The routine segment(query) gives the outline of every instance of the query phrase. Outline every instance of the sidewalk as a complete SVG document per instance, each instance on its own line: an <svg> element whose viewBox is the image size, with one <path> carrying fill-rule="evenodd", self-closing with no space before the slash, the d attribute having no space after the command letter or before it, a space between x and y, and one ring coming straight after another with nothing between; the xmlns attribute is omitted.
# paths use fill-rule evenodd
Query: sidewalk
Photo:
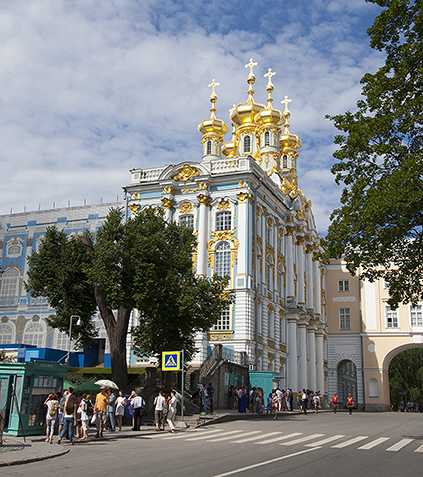
<svg viewBox="0 0 423 477"><path fill-rule="evenodd" d="M72 448L69 444L69 440L63 440L61 445L57 444L58 436L55 434L52 446L45 442L45 436L28 436L25 443L23 437L3 436L3 447L0 447L0 467L16 465L45 460L67 454ZM91 427L88 441L84 441L74 440L76 446L87 445L94 441L103 441L152 435L157 435L154 426L142 426L140 431L132 431L129 426L124 426L122 430L113 432L105 431L103 438L95 438L95 428ZM268 419L273 418L273 415L245 413L240 413L233 410L218 410L217 412L204 416L201 420L201 425L208 425L237 420L264 419ZM196 427L198 415L185 417L185 424L192 428ZM279 417L299 415L303 412L295 410L291 412L285 411L278 413ZM183 426L179 417L176 423L177 430L181 432L185 431L185 426ZM318 412L332 412L326 410Z"/></svg>

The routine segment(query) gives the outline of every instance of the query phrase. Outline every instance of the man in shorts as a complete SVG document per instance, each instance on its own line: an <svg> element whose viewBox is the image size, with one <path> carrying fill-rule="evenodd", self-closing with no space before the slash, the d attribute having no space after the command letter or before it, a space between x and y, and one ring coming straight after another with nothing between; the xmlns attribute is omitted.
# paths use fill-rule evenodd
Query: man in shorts
<svg viewBox="0 0 423 477"><path fill-rule="evenodd" d="M154 403L155 408L154 409L155 422L156 426L156 431L164 430L164 429L163 407L166 402L163 391L159 391L159 395L155 398Z"/></svg>

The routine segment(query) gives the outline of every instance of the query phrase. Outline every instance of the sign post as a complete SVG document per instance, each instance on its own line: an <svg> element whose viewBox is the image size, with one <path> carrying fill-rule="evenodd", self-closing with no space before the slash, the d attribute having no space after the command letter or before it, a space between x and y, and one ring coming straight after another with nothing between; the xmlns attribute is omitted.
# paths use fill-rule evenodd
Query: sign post
<svg viewBox="0 0 423 477"><path fill-rule="evenodd" d="M162 351L162 371L182 371L181 382L181 421L184 422L184 350L180 351Z"/></svg>

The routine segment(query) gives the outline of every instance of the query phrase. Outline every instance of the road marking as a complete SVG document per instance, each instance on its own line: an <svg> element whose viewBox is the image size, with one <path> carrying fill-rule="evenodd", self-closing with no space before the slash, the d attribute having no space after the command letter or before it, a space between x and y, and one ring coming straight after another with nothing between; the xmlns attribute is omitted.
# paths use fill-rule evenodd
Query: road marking
<svg viewBox="0 0 423 477"><path fill-rule="evenodd" d="M398 451L413 441L415 439L402 439L402 440L392 446L387 449L385 450L394 452Z"/></svg>
<svg viewBox="0 0 423 477"><path fill-rule="evenodd" d="M421 445L421 446L417 448L414 452L423 452L423 445Z"/></svg>
<svg viewBox="0 0 423 477"><path fill-rule="evenodd" d="M336 436L329 437L325 439L312 443L304 445L307 447L314 447L321 446L325 444L329 443L342 438L346 436L344 435L334 435Z"/></svg>
<svg viewBox="0 0 423 477"><path fill-rule="evenodd" d="M162 438L163 440L172 439L185 438L194 436L192 435L194 434L204 434L200 431L184 431L180 433L179 434L176 430L177 433L170 436L167 436ZM215 431L210 431L213 432L217 432Z"/></svg>
<svg viewBox="0 0 423 477"><path fill-rule="evenodd" d="M386 437L382 437L370 442L360 447L357 448L360 450L369 450L377 446L378 445L383 443L390 439L391 438Z"/></svg>
<svg viewBox="0 0 423 477"><path fill-rule="evenodd" d="M342 443L337 444L333 446L330 447L332 448L344 448L351 445L361 441L368 438L368 436L359 436L352 439L346 441Z"/></svg>
<svg viewBox="0 0 423 477"><path fill-rule="evenodd" d="M244 439L239 440L231 441L231 443L241 443L250 442L258 439L258 438L262 439L261 438L269 437L282 434L283 433L279 431L277 432L273 432L269 433L259 436L255 436ZM277 438L280 439L280 438L281 437Z"/></svg>
<svg viewBox="0 0 423 477"><path fill-rule="evenodd" d="M225 436L223 437L213 438L208 441L209 442L218 442L232 439L235 437L233 436ZM242 437L260 433L263 431L254 431L248 432L240 431L243 432ZM240 436L235 436L238 437Z"/></svg>
<svg viewBox="0 0 423 477"><path fill-rule="evenodd" d="M312 434L314 435L307 436L287 442L280 443L279 445L289 446L294 445L300 443L304 443L304 441L308 441L317 438L322 437L325 435L323 434Z"/></svg>
<svg viewBox="0 0 423 477"><path fill-rule="evenodd" d="M290 438L299 436L303 434L304 433L300 433L296 432L297 433L294 433L282 436L279 437L266 440L265 441L255 442L255 444L262 445L277 442L283 440L289 439Z"/></svg>
<svg viewBox="0 0 423 477"><path fill-rule="evenodd" d="M200 437L188 438L187 441L190 441L208 439L211 437L210 434L220 433L221 434L226 436L230 434L234 434L244 432L241 430L237 430L226 432L228 431L222 430L214 430L216 431L211 431L207 432L208 435L203 435Z"/></svg>
<svg viewBox="0 0 423 477"><path fill-rule="evenodd" d="M280 461L303 454L322 448L316 447L308 449L304 450L291 454L269 460L241 468L213 476L214 477L225 477L249 470L276 462Z"/></svg>

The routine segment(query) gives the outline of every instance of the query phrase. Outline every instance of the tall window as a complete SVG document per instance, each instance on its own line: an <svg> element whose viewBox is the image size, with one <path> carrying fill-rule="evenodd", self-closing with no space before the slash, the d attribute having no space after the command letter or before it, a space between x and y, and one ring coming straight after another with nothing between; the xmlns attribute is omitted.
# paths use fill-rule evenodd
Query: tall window
<svg viewBox="0 0 423 477"><path fill-rule="evenodd" d="M206 154L209 155L211 154L212 149L212 145L211 141L207 141L207 149L206 147L207 151Z"/></svg>
<svg viewBox="0 0 423 477"><path fill-rule="evenodd" d="M283 155L283 166L282 166L285 170L288 166L288 157L287 155Z"/></svg>
<svg viewBox="0 0 423 477"><path fill-rule="evenodd" d="M392 310L388 305L386 308L386 327L389 328L398 328L398 320L397 311Z"/></svg>
<svg viewBox="0 0 423 477"><path fill-rule="evenodd" d="M226 212L218 212L216 215L216 230L219 231L226 230L230 230L231 228L231 212L230 212L224 211Z"/></svg>
<svg viewBox="0 0 423 477"><path fill-rule="evenodd" d="M14 333L13 328L10 324L6 323L0 323L0 344L10 344L14 343L15 339L14 338Z"/></svg>
<svg viewBox="0 0 423 477"><path fill-rule="evenodd" d="M339 311L339 326L340 330L350 330L350 308L340 308Z"/></svg>
<svg viewBox="0 0 423 477"><path fill-rule="evenodd" d="M348 292L349 290L349 280L338 280L338 292Z"/></svg>
<svg viewBox="0 0 423 477"><path fill-rule="evenodd" d="M69 338L67 334L63 332L56 332L58 333L57 336L56 348L62 350L68 350L69 344Z"/></svg>
<svg viewBox="0 0 423 477"><path fill-rule="evenodd" d="M23 336L22 343L32 345L39 347L43 347L44 335L44 331L42 325L38 322L29 322L25 327Z"/></svg>
<svg viewBox="0 0 423 477"><path fill-rule="evenodd" d="M275 337L275 325L274 314L273 310L270 310L268 311L269 317L268 321L269 325L269 338L274 339Z"/></svg>
<svg viewBox="0 0 423 477"><path fill-rule="evenodd" d="M215 253L215 274L224 277L222 276L230 275L231 263L231 257L230 246L228 242L222 242L217 245Z"/></svg>
<svg viewBox="0 0 423 477"><path fill-rule="evenodd" d="M423 326L422 313L422 305L417 305L419 306L411 307L411 326Z"/></svg>
<svg viewBox="0 0 423 477"><path fill-rule="evenodd" d="M270 134L267 130L267 132L265 132L264 137L264 145L267 146L270 144Z"/></svg>
<svg viewBox="0 0 423 477"><path fill-rule="evenodd" d="M244 139L244 153L251 152L251 140L250 136L245 136Z"/></svg>
<svg viewBox="0 0 423 477"><path fill-rule="evenodd" d="M273 291L273 259L271 255L268 255L267 258L267 287L269 291Z"/></svg>
<svg viewBox="0 0 423 477"><path fill-rule="evenodd" d="M216 331L226 331L231 329L230 310L229 306L228 308L223 311L216 325L212 328Z"/></svg>
<svg viewBox="0 0 423 477"><path fill-rule="evenodd" d="M17 268L7 268L2 275L1 294L2 297L14 297L18 295L19 272Z"/></svg>
<svg viewBox="0 0 423 477"><path fill-rule="evenodd" d="M285 341L285 318L281 316L280 319L280 342L284 343Z"/></svg>
<svg viewBox="0 0 423 477"><path fill-rule="evenodd" d="M194 216L192 215L184 215L179 217L179 224L181 225L185 225L190 228L193 229L194 229Z"/></svg>

